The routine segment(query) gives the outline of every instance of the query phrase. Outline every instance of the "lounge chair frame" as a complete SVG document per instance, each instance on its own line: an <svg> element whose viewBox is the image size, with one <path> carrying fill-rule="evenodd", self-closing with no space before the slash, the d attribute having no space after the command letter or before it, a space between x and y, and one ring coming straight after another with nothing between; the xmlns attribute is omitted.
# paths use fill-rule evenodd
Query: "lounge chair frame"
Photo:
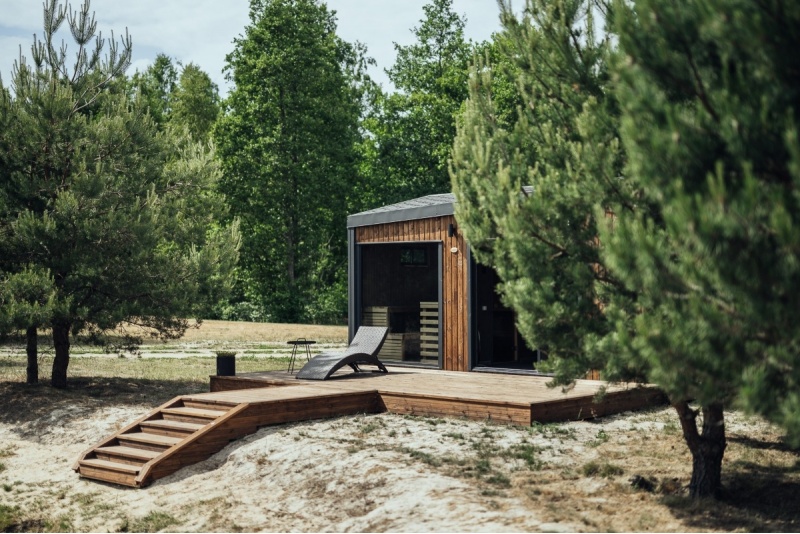
<svg viewBox="0 0 800 534"><path fill-rule="evenodd" d="M327 380L338 370L347 364L357 373L361 372L359 365L373 365L379 368L377 372L388 373L387 369L377 356L388 334L388 327L361 326L346 350L340 353L323 353L314 357L297 373L296 378L311 380Z"/></svg>

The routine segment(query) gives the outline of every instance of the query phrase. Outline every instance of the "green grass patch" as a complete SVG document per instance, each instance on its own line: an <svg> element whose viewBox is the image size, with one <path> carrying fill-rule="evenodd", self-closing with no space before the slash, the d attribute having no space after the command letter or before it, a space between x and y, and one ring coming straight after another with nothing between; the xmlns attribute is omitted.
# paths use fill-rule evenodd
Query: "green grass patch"
<svg viewBox="0 0 800 534"><path fill-rule="evenodd" d="M411 457L433 467L440 467L442 464L442 460L439 458L423 451L415 449L407 448L403 447L401 451L407 454Z"/></svg>
<svg viewBox="0 0 800 534"><path fill-rule="evenodd" d="M44 530L47 532L74 532L75 530L72 520L66 515L61 515L49 520L45 521L45 526Z"/></svg>
<svg viewBox="0 0 800 534"><path fill-rule="evenodd" d="M542 435L551 437L556 436L565 439L576 439L577 435L576 430L573 428L554 423L543 424L538 422L532 422L530 429L530 433L537 433Z"/></svg>
<svg viewBox="0 0 800 534"><path fill-rule="evenodd" d="M157 532L179 523L179 521L173 516L164 512L153 511L141 518L132 522L128 526L128 531L133 532Z"/></svg>
<svg viewBox="0 0 800 534"><path fill-rule="evenodd" d="M359 432L365 434L371 433L381 428L383 425L375 421L370 422L365 424L360 427Z"/></svg>
<svg viewBox="0 0 800 534"><path fill-rule="evenodd" d="M19 507L13 507L1 504L0 505L0 532L11 532L21 522L20 520Z"/></svg>
<svg viewBox="0 0 800 534"><path fill-rule="evenodd" d="M490 461L486 458L480 458L475 462L474 469L480 475L488 474L491 470L491 465Z"/></svg>
<svg viewBox="0 0 800 534"><path fill-rule="evenodd" d="M670 421L665 424L663 428L663 432L668 435L678 435L681 431L679 424L673 421Z"/></svg>
<svg viewBox="0 0 800 534"><path fill-rule="evenodd" d="M620 467L607 462L600 463L596 462L589 462L582 467L582 472L585 477L596 477L609 478L622 475L625 471Z"/></svg>
<svg viewBox="0 0 800 534"><path fill-rule="evenodd" d="M511 486L511 480L507 476L502 473L495 472L484 479L489 483L499 487L508 488Z"/></svg>
<svg viewBox="0 0 800 534"><path fill-rule="evenodd" d="M589 447L597 447L608 441L610 437L604 430L600 430L597 434L595 440L589 443Z"/></svg>
<svg viewBox="0 0 800 534"><path fill-rule="evenodd" d="M515 444L500 453L501 457L522 460L530 470L538 470L542 468L544 463L537 455L541 452L541 448L526 442Z"/></svg>

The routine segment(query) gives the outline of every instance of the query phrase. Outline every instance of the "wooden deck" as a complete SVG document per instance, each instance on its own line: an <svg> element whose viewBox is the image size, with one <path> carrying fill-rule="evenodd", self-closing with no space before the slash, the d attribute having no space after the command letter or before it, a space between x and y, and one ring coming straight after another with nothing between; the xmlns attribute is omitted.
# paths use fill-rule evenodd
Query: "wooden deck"
<svg viewBox="0 0 800 534"><path fill-rule="evenodd" d="M236 392L258 387L267 396L271 389L311 385L319 391L357 392L376 391L384 410L393 413L434 416L461 417L522 425L592 418L667 402L665 396L657 388L634 386L613 386L601 381L579 379L569 391L548 387L551 378L536 376L454 372L450 371L389 367L389 374L367 373L356 375L346 370L328 381L315 383L299 380L283 371L240 374L235 377L211 377L211 393L200 395L205 398L221 398L232 401L237 398ZM605 387L607 392L599 402L594 398Z"/></svg>
<svg viewBox="0 0 800 534"><path fill-rule="evenodd" d="M519 425L591 418L665 403L665 395L655 388L610 386L600 381L580 380L568 391L547 387L549 379L544 377L422 370L394 367L389 374L342 372L329 381L302 381L284 372L249 373L230 377L211 377L211 393L178 396L85 451L73 467L81 476L118 484L140 487L211 456L233 440L254 432L261 426L354 414L383 412L442 417L458 417ZM605 387L605 395L599 400L595 397Z"/></svg>

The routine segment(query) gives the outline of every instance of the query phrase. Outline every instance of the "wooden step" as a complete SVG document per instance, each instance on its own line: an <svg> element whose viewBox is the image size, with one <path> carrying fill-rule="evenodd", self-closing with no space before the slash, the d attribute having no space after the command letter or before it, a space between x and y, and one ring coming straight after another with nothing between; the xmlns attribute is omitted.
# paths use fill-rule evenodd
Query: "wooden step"
<svg viewBox="0 0 800 534"><path fill-rule="evenodd" d="M149 461L158 456L161 452L132 447L120 446L106 446L104 447L99 447L94 451L98 459L133 465L141 465Z"/></svg>
<svg viewBox="0 0 800 534"><path fill-rule="evenodd" d="M161 410L162 417L166 420L170 420L200 424L205 424L225 414L228 411L188 407L177 407L175 408L168 408Z"/></svg>
<svg viewBox="0 0 800 534"><path fill-rule="evenodd" d="M80 461L78 469L79 474L83 477L126 486L137 486L136 481L136 477L140 470L139 466L133 466L126 464L96 459L85 459Z"/></svg>
<svg viewBox="0 0 800 534"><path fill-rule="evenodd" d="M107 469L107 470L130 474L138 474L140 470L140 466L135 466L128 464L96 459L86 459L81 461L81 465L85 465L97 468Z"/></svg>
<svg viewBox="0 0 800 534"><path fill-rule="evenodd" d="M142 432L135 432L118 435L117 438L119 445L145 449L160 452L167 449L180 442L183 439L170 436L166 436Z"/></svg>
<svg viewBox="0 0 800 534"><path fill-rule="evenodd" d="M226 412L237 405L237 403L232 403L228 401L220 401L209 399L199 399L183 398L182 401L184 407L208 410L222 411Z"/></svg>
<svg viewBox="0 0 800 534"><path fill-rule="evenodd" d="M139 425L144 432L182 438L191 434L204 427L204 424L162 419L152 419L141 423Z"/></svg>

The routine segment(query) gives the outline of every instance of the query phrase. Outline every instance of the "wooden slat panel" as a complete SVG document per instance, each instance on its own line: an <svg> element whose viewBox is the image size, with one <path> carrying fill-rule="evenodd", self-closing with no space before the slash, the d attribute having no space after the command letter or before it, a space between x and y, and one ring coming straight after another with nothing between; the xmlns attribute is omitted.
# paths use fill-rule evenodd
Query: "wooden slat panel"
<svg viewBox="0 0 800 534"><path fill-rule="evenodd" d="M489 420L520 425L530 425L530 407L526 406L508 407L510 406L484 404L462 401L461 402L423 397L412 397L400 395L382 394L382 400L388 411L392 413L427 416L448 417L461 417L474 420Z"/></svg>
<svg viewBox="0 0 800 534"><path fill-rule="evenodd" d="M630 390L607 393L601 402L594 402L594 398L560 400L536 404L531 407L531 422L535 421L544 423L571 420L580 420L614 414L650 406L665 404L668 400L664 393L654 388L635 388Z"/></svg>

